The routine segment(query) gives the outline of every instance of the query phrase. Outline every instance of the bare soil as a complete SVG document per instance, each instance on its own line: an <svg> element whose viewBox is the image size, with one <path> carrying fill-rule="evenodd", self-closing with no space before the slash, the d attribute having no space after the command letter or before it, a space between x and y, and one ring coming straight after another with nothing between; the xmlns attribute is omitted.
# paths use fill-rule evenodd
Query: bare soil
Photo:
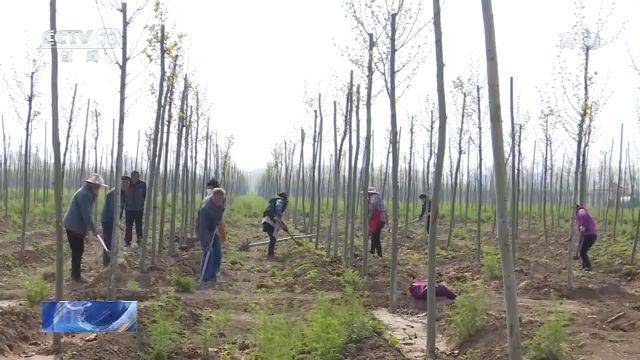
<svg viewBox="0 0 640 360"><path fill-rule="evenodd" d="M220 282L215 289L176 294L184 304L185 315L181 320L187 332L182 350L174 359L201 359L201 350L194 334L202 322L200 310L225 308L231 312L233 320L226 334L215 339L211 350L214 359L232 346L238 359L248 358L255 347L253 332L255 323L250 310L257 306L301 317L312 308L321 292L333 298L339 296L343 288L338 278L344 269L339 262L324 259L321 253L287 242L279 244L275 261L266 260L266 248L259 247L243 252L236 249L242 242L264 240L256 219L244 219L230 227L232 242L225 251ZM542 234L522 228L516 272L523 340L530 339L548 313L560 310L571 315L571 355L573 359L640 359L640 300L634 291L640 287L637 278L624 273L608 274L599 271L597 258L593 258L594 272L576 271L576 288L568 289L566 285L566 236L560 231L551 234L549 244L545 244ZM412 299L408 291L411 280L417 276L426 276L426 246L421 227L417 224L409 229L407 237L399 236L398 311L389 315L389 234L385 232L383 242L384 258L370 258L367 305L386 326L385 333L348 346L344 353L346 359L424 359L426 308L426 301ZM139 314L142 332L133 334L63 335L65 359L138 359L145 353L145 327L151 316L146 302L173 291L170 279L172 274L197 277L200 263L200 249L190 240L174 257L161 256L149 272L139 273L136 249L124 253L124 261L116 268L117 298L140 301ZM39 308L29 309L24 300L23 276L38 274L53 284L52 268L54 263L55 237L52 231L40 231L29 237L30 246L24 255L19 252L19 239L11 239L0 247L0 358L46 358L51 355L51 336L41 333ZM507 359L505 315L501 280L489 282L482 279L482 267L474 261L473 240L474 227L468 226L467 237L454 239L452 249L442 251L438 257L438 278L456 291L462 291L462 284L472 282L485 284L490 307L486 329L461 343L449 335L445 311L450 302L438 301L438 350L443 359ZM65 297L71 299L103 299L106 295L107 274L101 263L101 249L96 240L87 239L83 267L84 287L71 286L67 264L65 268ZM357 249L353 267L360 269L361 251ZM490 232L483 235L483 242L494 243ZM395 347L388 344L392 336L399 341ZM446 237L446 224L442 223L442 238ZM602 240L594 246L607 246Z"/></svg>

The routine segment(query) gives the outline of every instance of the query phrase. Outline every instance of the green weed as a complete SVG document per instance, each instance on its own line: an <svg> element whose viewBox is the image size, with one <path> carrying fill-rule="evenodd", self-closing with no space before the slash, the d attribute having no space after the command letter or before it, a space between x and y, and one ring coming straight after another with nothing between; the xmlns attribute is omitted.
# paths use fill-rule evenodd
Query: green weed
<svg viewBox="0 0 640 360"><path fill-rule="evenodd" d="M38 276L32 276L27 279L25 283L25 287L26 299L28 306L33 307L40 304L43 300L47 298L49 291L50 285L44 280Z"/></svg>
<svg viewBox="0 0 640 360"><path fill-rule="evenodd" d="M551 316L538 328L532 340L525 342L525 346L529 359L534 360L563 360L569 358L569 334L570 318L565 314L560 313Z"/></svg>
<svg viewBox="0 0 640 360"><path fill-rule="evenodd" d="M458 339L462 341L472 336L484 328L486 324L486 313L489 307L486 297L480 290L467 287L467 291L458 296L455 302L446 312L450 320L449 328Z"/></svg>
<svg viewBox="0 0 640 360"><path fill-rule="evenodd" d="M193 277L174 274L171 278L171 281L176 291L181 292L192 292L196 289L197 285L196 281Z"/></svg>
<svg viewBox="0 0 640 360"><path fill-rule="evenodd" d="M231 322L231 313L227 310L207 310L202 313L203 322L200 331L200 337L203 355L206 359L209 355L209 350L212 345L213 339L216 336L225 332Z"/></svg>
<svg viewBox="0 0 640 360"><path fill-rule="evenodd" d="M485 246L483 256L482 262L483 268L483 276L487 281L495 280L500 278L501 270L500 260L497 249L492 246Z"/></svg>
<svg viewBox="0 0 640 360"><path fill-rule="evenodd" d="M257 347L257 351L254 355L255 359L267 360L272 359L279 359L284 360L295 359L300 350L301 340L300 334L302 333L299 325L292 319L283 314L270 315L262 313L259 320L256 339Z"/></svg>
<svg viewBox="0 0 640 360"><path fill-rule="evenodd" d="M180 320L183 314L183 307L179 300L173 295L166 295L150 303L151 312L153 316L147 328L148 346L148 355L155 360L164 360L176 352L181 348L182 340L182 327Z"/></svg>
<svg viewBox="0 0 640 360"><path fill-rule="evenodd" d="M133 280L129 280L126 285L127 289L133 291L138 291L141 289L140 285L137 281Z"/></svg>

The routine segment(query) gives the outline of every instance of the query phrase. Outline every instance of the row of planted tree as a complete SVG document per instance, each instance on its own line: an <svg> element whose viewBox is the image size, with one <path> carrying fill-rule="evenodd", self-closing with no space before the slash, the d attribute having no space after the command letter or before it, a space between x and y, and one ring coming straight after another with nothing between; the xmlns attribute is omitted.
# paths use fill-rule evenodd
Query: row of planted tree
<svg viewBox="0 0 640 360"><path fill-rule="evenodd" d="M259 193L267 197L284 190L292 194L290 208L294 210L295 219L306 233L315 234L315 247L324 246L327 256L339 259L349 268L354 263L356 231L361 234L362 274L368 275L367 188L376 185L389 206L391 235L390 263L390 312L396 309L398 249L398 236L416 214L419 193L427 193L432 202L429 232L423 232L428 245L428 355L435 359L435 293L436 245L450 247L454 225L475 222L477 262L482 256L483 223L490 223L501 252L504 292L506 301L509 354L511 359L521 359L521 350L514 266L522 229L541 226L545 244L558 241L558 230L567 235L567 286L573 287L574 206L578 203L588 206L603 224L604 230L616 241L621 220L634 219L636 211L636 167L624 145L622 128L615 163L613 145L597 166L589 163L593 127L598 111L598 101L588 93L593 82L589 65L589 54L599 46L584 23L575 29L578 49L583 57L581 70L584 74L574 111L569 114L569 122L559 108L545 104L540 111L539 121L515 122L513 77L509 83L510 99L509 145L505 146L501 114L497 59L491 0L482 0L487 64L487 87L476 81L454 80L451 90L460 116L455 120L452 135L447 136L447 109L439 0L433 3L438 103L427 116L411 116L404 134L398 127L396 106L398 98L396 82L399 74L406 72L415 55L396 67L397 53L411 51L409 46L422 28L415 19L416 7L409 9L406 2L381 5L351 1L347 6L362 40L360 56L355 55L356 81L353 70L342 88L344 101L323 99L323 93L314 98L312 112L313 125L309 140L307 126L301 127L299 141L289 140L275 146L271 160L258 185ZM384 159L373 160L372 102L375 91L378 74L389 101L390 126L384 145ZM555 133L560 127L564 127L576 150L562 154ZM490 127L493 165L483 163L483 130ZM534 141L533 152L523 149L523 135L537 126L543 137ZM438 218L449 219L449 227L446 240L438 236ZM633 237L633 263L640 224L640 210ZM445 150L448 142L449 165L445 165ZM426 130L425 136L416 135L418 126ZM328 227L321 221L322 214L329 218ZM403 159L400 143L405 137ZM447 178L443 179L444 168L450 170ZM482 118L488 106L489 120ZM623 241L632 241L628 235Z"/></svg>
<svg viewBox="0 0 640 360"><path fill-rule="evenodd" d="M30 75L30 92L27 97L28 113L25 124L25 136L18 151L12 149L3 130L2 179L5 215L9 215L14 201L22 205L22 250L29 245L26 234L29 227L29 214L39 207L50 208L50 196L55 204L55 214L44 211L45 216L55 216L56 234L56 281L55 298L62 301L64 272L62 217L71 194L90 172L102 173L118 194L121 188L120 176L138 169L146 182L147 194L145 202L143 236L140 243L139 271L144 272L156 264L164 249L171 255L175 254L177 244L193 233L195 221L207 180L215 176L231 195L247 192L249 184L247 176L231 161L233 139L229 137L223 142L218 141L215 123L211 121L209 111L203 104L203 92L182 65L185 55L180 43L184 35L165 31L166 11L159 2L154 5L156 24L148 27L148 38L145 53L151 66L157 69L157 82L152 92L157 98L152 125L142 140L138 134L135 156L124 157L124 132L131 132L133 119L126 117L127 93L127 64L134 59L128 52L128 31L143 6L128 13L126 1L111 9L119 13L121 21L121 44L119 57L114 52L114 60L120 71L119 115L112 125L113 138L105 140L102 136L105 122L97 104L88 99L83 123L79 125L84 135L77 143L70 136L77 121L74 113L79 88L74 85L74 93L65 122L60 121L58 90L58 50L53 36L51 50L51 137L45 141L43 150L31 147L33 127L40 112L33 108L35 75L38 69L34 68ZM108 298L112 299L117 285L115 276L118 260L119 231L114 231L114 241L109 271ZM56 0L50 1L50 31L56 32ZM58 354L61 350L60 335L54 335L54 351ZM114 229L118 230L120 218L114 215ZM116 196L114 211L120 207L120 197Z"/></svg>

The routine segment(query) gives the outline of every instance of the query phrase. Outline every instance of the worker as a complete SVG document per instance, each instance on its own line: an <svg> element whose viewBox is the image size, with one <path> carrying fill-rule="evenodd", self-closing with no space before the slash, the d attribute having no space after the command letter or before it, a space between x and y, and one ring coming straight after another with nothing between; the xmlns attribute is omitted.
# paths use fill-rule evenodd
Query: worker
<svg viewBox="0 0 640 360"><path fill-rule="evenodd" d="M223 215L225 210L225 199L226 193L224 189L218 187L214 187L214 180L207 182L207 195L203 201L200 209L198 213L197 228L197 234L201 247L202 253L201 272L199 284L201 289L215 287L217 280L222 257L222 247L226 240L226 230L222 224Z"/></svg>
<svg viewBox="0 0 640 360"><path fill-rule="evenodd" d="M589 213L583 206L576 204L576 217L575 224L579 232L578 243L574 259L580 257L582 264L582 269L586 271L592 271L592 265L588 255L588 252L595 242L597 238L597 223Z"/></svg>
<svg viewBox="0 0 640 360"><path fill-rule="evenodd" d="M378 257L382 257L381 238L381 234L382 230L386 224L387 220L386 206L380 195L375 187L369 187L367 192L368 194L368 205L369 227L368 231L371 241L370 253L373 254L377 253Z"/></svg>
<svg viewBox="0 0 640 360"><path fill-rule="evenodd" d="M426 221L427 223L426 227L427 233L429 232L430 221L431 203L431 199L424 193L423 193L419 195L419 199L421 200L421 212L418 218L419 220L424 219L425 213L427 217Z"/></svg>
<svg viewBox="0 0 640 360"><path fill-rule="evenodd" d="M140 173L137 171L131 171L131 181L129 190L124 197L125 201L125 219L126 223L125 236L125 248L131 247L133 227L135 223L135 227L138 246L142 237L142 225L144 208L146 197L146 183L140 179Z"/></svg>
<svg viewBox="0 0 640 360"><path fill-rule="evenodd" d="M280 192L277 197L270 199L267 207L263 213L263 218L262 222L263 232L267 232L269 239L268 253L267 255L268 259L273 259L275 255L276 237L280 230L289 231L283 221L283 217L286 211L288 204L288 194L285 192Z"/></svg>
<svg viewBox="0 0 640 360"><path fill-rule="evenodd" d="M63 221L71 251L71 276L72 280L79 283L83 282L81 275L81 263L84 250L84 240L90 230L97 238L97 230L92 217L95 201L98 196L100 189L108 187L100 175L94 173L87 178L84 185L76 191L71 200L70 204Z"/></svg>
<svg viewBox="0 0 640 360"><path fill-rule="evenodd" d="M113 225L115 217L115 186L107 192L105 202L101 216L101 222L105 244L109 250L113 250ZM119 217L120 219L122 217L122 213L124 209L124 201L125 195L129 190L131 178L125 175L121 177L121 193ZM108 252L103 250L103 266L108 266L110 262Z"/></svg>

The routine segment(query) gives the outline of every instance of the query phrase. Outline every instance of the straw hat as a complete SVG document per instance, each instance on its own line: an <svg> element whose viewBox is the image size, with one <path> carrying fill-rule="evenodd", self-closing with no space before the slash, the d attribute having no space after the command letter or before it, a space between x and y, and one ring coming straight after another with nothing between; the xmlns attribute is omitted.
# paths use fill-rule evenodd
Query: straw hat
<svg viewBox="0 0 640 360"><path fill-rule="evenodd" d="M85 182L95 184L108 188L108 187L107 183L106 185L103 178L99 174L95 173L92 173L85 181Z"/></svg>
<svg viewBox="0 0 640 360"><path fill-rule="evenodd" d="M378 191L376 187L369 187L367 192L369 193L373 193L378 194Z"/></svg>

